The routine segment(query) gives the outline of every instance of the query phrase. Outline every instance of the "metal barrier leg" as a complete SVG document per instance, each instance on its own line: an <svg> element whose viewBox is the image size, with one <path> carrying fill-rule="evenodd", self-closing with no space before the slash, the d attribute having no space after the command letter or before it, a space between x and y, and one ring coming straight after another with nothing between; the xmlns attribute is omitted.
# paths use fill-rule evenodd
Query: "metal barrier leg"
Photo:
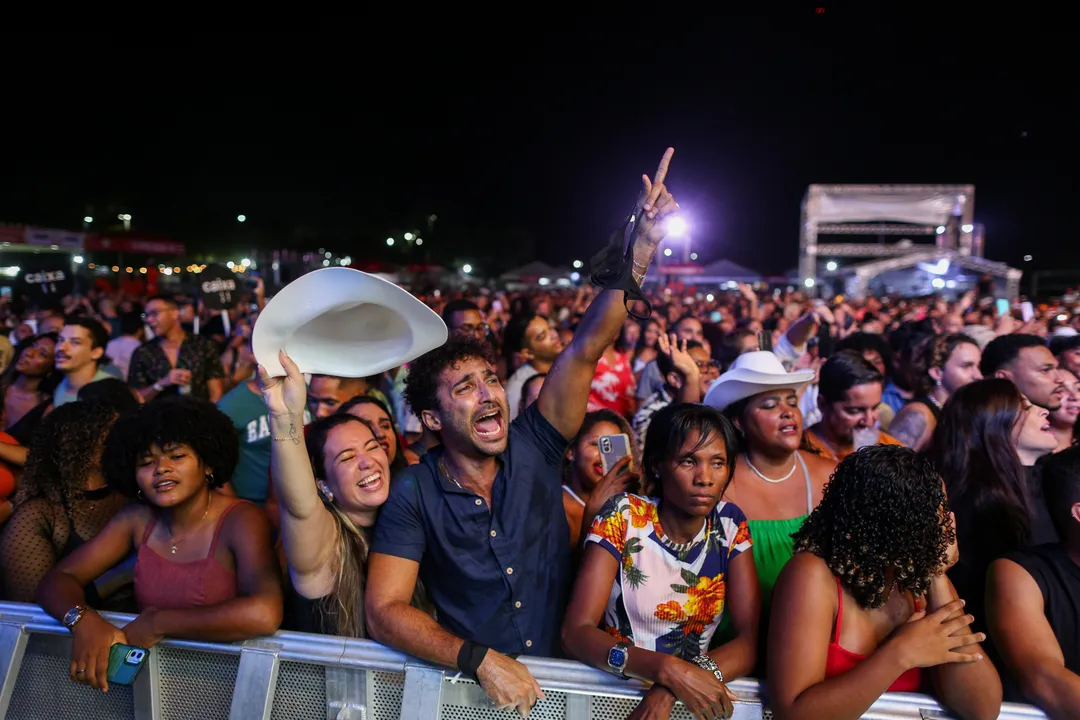
<svg viewBox="0 0 1080 720"><path fill-rule="evenodd" d="M325 671L325 689L327 705L327 720L366 720L369 713L369 699L368 684L372 680L368 671L353 668L326 666Z"/></svg>
<svg viewBox="0 0 1080 720"><path fill-rule="evenodd" d="M25 631L25 625L28 619L14 616L6 616L0 623L0 718L6 716L19 673L28 640L28 635Z"/></svg>
<svg viewBox="0 0 1080 720"><path fill-rule="evenodd" d="M587 695L575 693L566 693L566 720L589 720L591 711L591 698Z"/></svg>
<svg viewBox="0 0 1080 720"><path fill-rule="evenodd" d="M278 651L282 648L280 644L251 641L246 643L242 652L236 678L229 718L233 720L270 720L279 669Z"/></svg>
<svg viewBox="0 0 1080 720"><path fill-rule="evenodd" d="M432 720L440 717L444 679L443 671L423 666L406 665L405 682L402 700L400 720Z"/></svg>
<svg viewBox="0 0 1080 720"><path fill-rule="evenodd" d="M136 678L132 688L135 720L159 720L163 717L161 708L160 667L160 651L158 647L153 647L150 651L145 662L145 666Z"/></svg>

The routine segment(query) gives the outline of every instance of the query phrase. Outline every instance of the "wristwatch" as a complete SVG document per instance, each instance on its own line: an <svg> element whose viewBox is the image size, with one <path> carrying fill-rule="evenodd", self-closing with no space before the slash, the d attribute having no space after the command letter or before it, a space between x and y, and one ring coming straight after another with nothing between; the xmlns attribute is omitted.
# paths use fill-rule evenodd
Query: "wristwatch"
<svg viewBox="0 0 1080 720"><path fill-rule="evenodd" d="M82 605L77 605L70 609L64 616L62 622L70 631L83 618L87 611L86 607Z"/></svg>
<svg viewBox="0 0 1080 720"><path fill-rule="evenodd" d="M623 679L628 679L625 674L625 670L628 660L628 653L629 645L625 642L618 642L608 651L607 663L613 674Z"/></svg>
<svg viewBox="0 0 1080 720"><path fill-rule="evenodd" d="M699 667L712 673L720 682L724 683L724 678L723 674L713 659L707 655L702 654L697 656L693 659L693 663Z"/></svg>

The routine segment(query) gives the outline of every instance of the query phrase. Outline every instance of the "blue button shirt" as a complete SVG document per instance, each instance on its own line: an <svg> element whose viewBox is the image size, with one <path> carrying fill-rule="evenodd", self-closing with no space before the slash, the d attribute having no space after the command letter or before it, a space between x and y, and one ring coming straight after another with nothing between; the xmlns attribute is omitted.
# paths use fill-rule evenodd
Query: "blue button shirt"
<svg viewBox="0 0 1080 720"><path fill-rule="evenodd" d="M441 448L428 452L419 465L413 465L396 477L377 524L371 551L420 562L420 576L437 609L440 625L456 636L491 647L504 654L527 654L554 657L561 656L560 632L571 575L569 530L562 502L561 469L567 442L533 404L510 424L507 451L500 456L501 466L494 483L491 508L477 495L453 485L438 469Z"/></svg>

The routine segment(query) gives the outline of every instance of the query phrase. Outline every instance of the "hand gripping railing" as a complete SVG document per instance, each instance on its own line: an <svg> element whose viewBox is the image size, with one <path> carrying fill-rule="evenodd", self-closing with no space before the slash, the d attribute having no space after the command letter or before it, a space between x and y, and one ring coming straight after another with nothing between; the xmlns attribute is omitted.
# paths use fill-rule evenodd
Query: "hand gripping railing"
<svg viewBox="0 0 1080 720"><path fill-rule="evenodd" d="M133 688L113 686L107 695L69 681L70 641L69 632L35 605L0 603L0 718L48 718L52 719L131 718L138 720L176 720L222 718L241 720L490 720L515 718L516 714L495 710L474 682L453 679L454 675L369 641L289 632L242 643L228 644L167 640L155 647ZM548 696L533 709L536 720L622 720L632 711L644 687L636 681L627 682L575 662L542 658L521 658ZM930 696L903 693L883 695L864 718L936 718L949 716ZM736 704L736 719L763 718L758 681L750 679L729 683L741 701ZM1006 704L1000 717L1009 720L1046 718L1031 706ZM107 613L106 618L120 626L131 620L131 616ZM673 719L690 720L685 709L677 705Z"/></svg>

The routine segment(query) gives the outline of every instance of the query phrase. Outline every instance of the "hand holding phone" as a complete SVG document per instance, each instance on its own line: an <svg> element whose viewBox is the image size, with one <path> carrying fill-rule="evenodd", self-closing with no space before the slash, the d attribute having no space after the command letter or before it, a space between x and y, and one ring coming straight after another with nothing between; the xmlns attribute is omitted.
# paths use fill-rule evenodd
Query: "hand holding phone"
<svg viewBox="0 0 1080 720"><path fill-rule="evenodd" d="M134 681L149 654L148 650L130 645L120 644L115 644L110 648L107 679L109 683L114 683L120 685L131 685Z"/></svg>
<svg viewBox="0 0 1080 720"><path fill-rule="evenodd" d="M631 455L629 435L624 434L600 436L598 442L601 458L602 468L605 475L621 460Z"/></svg>

